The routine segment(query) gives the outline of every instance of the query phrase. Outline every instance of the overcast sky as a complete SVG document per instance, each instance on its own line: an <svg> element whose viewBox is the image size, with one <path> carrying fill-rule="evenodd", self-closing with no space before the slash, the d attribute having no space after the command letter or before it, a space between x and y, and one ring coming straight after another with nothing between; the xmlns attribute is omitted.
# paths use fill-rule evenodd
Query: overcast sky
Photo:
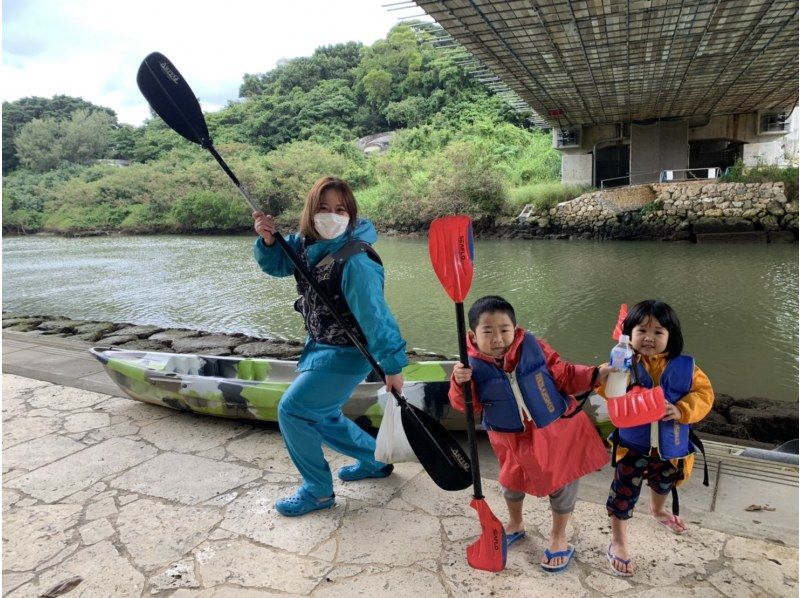
<svg viewBox="0 0 800 598"><path fill-rule="evenodd" d="M116 2L105 0L2 0L3 38L2 100L11 101L30 96L50 97L61 94L72 96L115 110L121 122L140 126L150 113L135 83L136 72L143 58L152 51L162 52L176 65L198 96L205 112L215 111L236 98L244 73L262 73L273 69L279 59L311 55L318 46L356 40L369 45L382 38L402 18L423 13L416 7L391 13L385 5L399 0L139 0Z"/></svg>

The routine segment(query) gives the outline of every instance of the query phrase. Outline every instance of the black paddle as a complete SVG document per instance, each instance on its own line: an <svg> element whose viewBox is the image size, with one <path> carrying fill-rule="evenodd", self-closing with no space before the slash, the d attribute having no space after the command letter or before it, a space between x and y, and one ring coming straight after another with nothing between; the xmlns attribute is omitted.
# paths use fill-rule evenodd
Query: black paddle
<svg viewBox="0 0 800 598"><path fill-rule="evenodd" d="M154 51L144 59L137 73L137 85L153 110L175 131L190 141L200 145L211 153L235 185L253 211L261 211L237 178L214 148L198 100L175 66L162 54ZM401 409L402 423L411 447L419 461L436 484L443 489L452 491L466 489L471 483L470 460L453 436L436 420L410 403L394 389L393 394ZM273 236L300 274L317 294L353 343L365 357L381 380L385 380L385 373L364 345L347 325L331 301L304 264L278 231Z"/></svg>

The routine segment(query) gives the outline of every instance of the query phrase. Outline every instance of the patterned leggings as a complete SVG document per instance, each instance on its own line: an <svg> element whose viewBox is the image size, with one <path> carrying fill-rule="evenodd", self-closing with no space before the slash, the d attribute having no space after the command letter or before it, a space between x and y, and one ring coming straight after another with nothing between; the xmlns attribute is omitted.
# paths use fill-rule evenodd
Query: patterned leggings
<svg viewBox="0 0 800 598"><path fill-rule="evenodd" d="M653 491L661 495L669 494L677 480L678 471L669 460L663 460L656 454L645 455L629 449L624 457L617 462L614 478L606 505L608 514L622 520L630 519L640 494L643 479L647 479L648 484Z"/></svg>

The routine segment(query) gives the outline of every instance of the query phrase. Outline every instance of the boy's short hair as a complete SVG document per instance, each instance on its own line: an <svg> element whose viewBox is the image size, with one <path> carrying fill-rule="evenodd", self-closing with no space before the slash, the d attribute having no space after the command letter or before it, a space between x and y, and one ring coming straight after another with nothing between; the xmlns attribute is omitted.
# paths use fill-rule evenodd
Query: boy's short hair
<svg viewBox="0 0 800 598"><path fill-rule="evenodd" d="M496 313L498 312L507 314L515 327L516 325L516 318L513 306L503 298L499 296L484 296L475 301L468 311L468 320L470 329L474 332L480 320L480 316L486 313Z"/></svg>
<svg viewBox="0 0 800 598"><path fill-rule="evenodd" d="M669 360L682 353L684 342L680 323L676 312L665 302L658 300L645 300L633 306L630 310L622 325L622 333L631 336L633 328L651 317L655 319L667 330L669 335L666 349Z"/></svg>

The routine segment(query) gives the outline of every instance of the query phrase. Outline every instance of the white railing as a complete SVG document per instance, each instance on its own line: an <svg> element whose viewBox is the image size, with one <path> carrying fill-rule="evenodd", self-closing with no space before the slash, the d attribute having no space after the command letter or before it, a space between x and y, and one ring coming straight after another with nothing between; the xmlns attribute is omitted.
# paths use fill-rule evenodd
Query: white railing
<svg viewBox="0 0 800 598"><path fill-rule="evenodd" d="M712 168L698 168L682 169L662 170L659 179L661 183L674 181L691 180L704 180L717 179L721 177L723 171L718 167Z"/></svg>

